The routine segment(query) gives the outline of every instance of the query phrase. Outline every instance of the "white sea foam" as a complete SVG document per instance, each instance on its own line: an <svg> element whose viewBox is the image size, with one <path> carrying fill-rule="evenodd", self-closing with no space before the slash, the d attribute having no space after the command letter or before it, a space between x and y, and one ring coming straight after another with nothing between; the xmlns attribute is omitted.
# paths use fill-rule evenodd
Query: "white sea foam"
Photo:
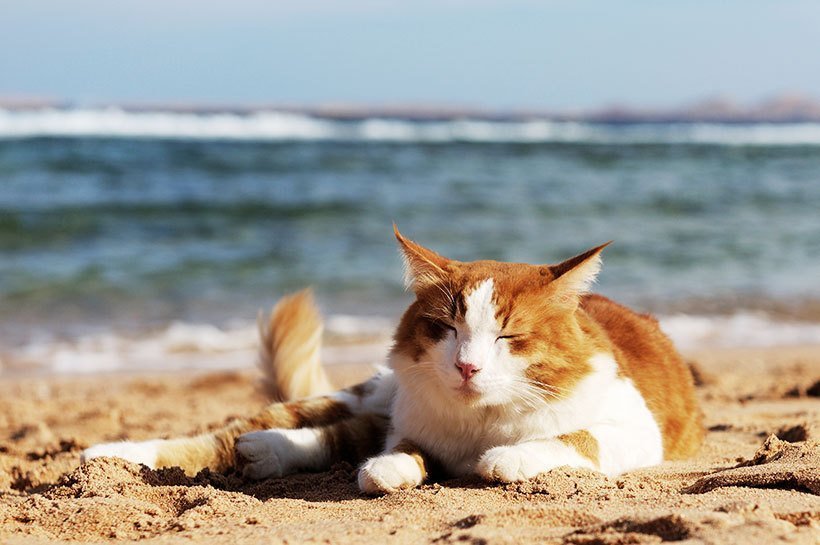
<svg viewBox="0 0 820 545"><path fill-rule="evenodd" d="M285 139L308 140L332 137L327 122L305 116L276 112L263 112L245 116L227 113L205 115L189 113L151 112L129 112L115 108L101 109L49 109L30 111L0 111L0 136L8 138L34 137L41 136L72 137L90 136L179 139L280 140Z"/></svg>
<svg viewBox="0 0 820 545"><path fill-rule="evenodd" d="M72 339L39 339L15 348L0 351L0 377L4 372L22 372L35 371L64 374L85 374L116 371L157 371L191 369L227 369L253 367L257 362L258 334L256 324L243 324L222 328L207 324L194 324L175 322L165 328L136 337L120 335L112 332L92 334ZM385 358L392 326L389 320L373 317L357 317L337 315L328 318L326 328L331 343L323 350L323 359L327 364L353 363L382 364Z"/></svg>
<svg viewBox="0 0 820 545"><path fill-rule="evenodd" d="M247 324L221 328L206 324L174 323L163 329L136 338L109 333L90 335L70 340L40 340L0 353L0 374L38 372L65 374L83 374L118 371L157 371L195 369L205 370L250 368L256 364L257 334L255 325ZM722 347L754 347L807 344L820 344L820 323L776 321L762 314L740 313L730 316L709 316L675 315L660 318L662 327L682 350ZM327 322L328 344L323 351L323 361L329 365L351 363L384 364L393 324L390 320L375 317L331 316Z"/></svg>
<svg viewBox="0 0 820 545"><path fill-rule="evenodd" d="M762 313L741 312L728 316L703 316L679 314L660 318L661 327L681 349L691 349L721 347L757 347L785 345L820 344L820 323L774 320Z"/></svg>
<svg viewBox="0 0 820 545"><path fill-rule="evenodd" d="M443 143L457 141L474 142L638 144L643 143L743 145L820 145L820 123L765 123L743 124L699 123L651 123L618 125L546 120L514 121L494 121L475 119L460 119L428 122L375 118L347 121L340 121L287 112L261 111L247 114L128 111L117 108L93 109L89 108L61 109L52 108L36 110L0 110L0 138L59 137L89 137L272 141L366 141Z"/></svg>

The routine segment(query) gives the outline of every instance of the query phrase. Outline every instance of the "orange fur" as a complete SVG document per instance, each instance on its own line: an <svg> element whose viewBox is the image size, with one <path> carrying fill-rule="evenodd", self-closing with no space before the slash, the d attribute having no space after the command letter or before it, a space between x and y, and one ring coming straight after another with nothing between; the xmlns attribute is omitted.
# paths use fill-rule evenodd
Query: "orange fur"
<svg viewBox="0 0 820 545"><path fill-rule="evenodd" d="M428 466L429 462L428 458L424 455L419 447L410 441L405 439L400 442L390 451L394 453L402 453L410 455L416 463L421 471L422 479L426 479L429 473Z"/></svg>
<svg viewBox="0 0 820 545"><path fill-rule="evenodd" d="M260 366L266 377L266 387L271 398L277 400L288 400L319 395L331 392L333 388L321 364L320 353L323 324L310 290L306 289L282 298L275 306L266 324L260 319Z"/></svg>
<svg viewBox="0 0 820 545"><path fill-rule="evenodd" d="M590 460L597 466L599 462L599 445L597 440L588 432L584 430L580 430L572 433L562 435L558 437L559 440L568 445L573 447L579 454Z"/></svg>

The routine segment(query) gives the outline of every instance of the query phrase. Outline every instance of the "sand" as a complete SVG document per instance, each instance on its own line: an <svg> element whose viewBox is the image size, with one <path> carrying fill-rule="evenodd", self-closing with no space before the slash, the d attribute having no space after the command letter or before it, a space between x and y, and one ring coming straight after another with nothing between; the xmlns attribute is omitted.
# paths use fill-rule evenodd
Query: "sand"
<svg viewBox="0 0 820 545"><path fill-rule="evenodd" d="M153 470L119 460L101 459L79 466L80 450L99 441L167 437L217 427L233 416L251 412L265 403L253 371L201 374L105 375L83 378L22 378L0 382L0 543L144 541L150 543L190 543L224 541L235 543L429 543L433 544L546 543L604 544L676 542L687 543L820 543L820 346L782 349L716 350L686 355L695 366L709 434L698 457L610 478L589 471L560 468L527 483L498 486L472 478L430 483L419 489L377 498L362 497L355 484L355 468L341 463L330 471L251 483L237 475L203 472L191 479L177 469ZM352 382L370 372L366 366L347 365L332 368L338 383Z"/></svg>

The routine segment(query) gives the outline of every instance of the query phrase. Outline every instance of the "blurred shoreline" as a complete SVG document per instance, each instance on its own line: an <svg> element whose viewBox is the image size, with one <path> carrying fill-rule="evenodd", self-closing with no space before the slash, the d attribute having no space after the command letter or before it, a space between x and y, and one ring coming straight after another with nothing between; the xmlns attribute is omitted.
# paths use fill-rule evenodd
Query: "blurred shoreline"
<svg viewBox="0 0 820 545"><path fill-rule="evenodd" d="M264 103L248 104L231 104L184 102L112 102L84 103L41 97L0 97L0 109L14 112L51 110L56 111L87 110L117 110L133 113L169 113L205 115L228 114L244 116L266 112L275 112L308 116L322 119L355 121L370 118L383 118L418 122L447 121L466 118L484 121L516 122L534 120L572 121L608 124L629 123L694 123L705 122L728 123L797 123L820 122L820 100L798 93L783 93L754 103L744 104L727 97L711 97L680 106L664 108L648 108L622 104L615 104L599 108L563 110L530 108L519 109L486 108L461 105L412 103L400 104L367 104L339 102L311 104Z"/></svg>
<svg viewBox="0 0 820 545"><path fill-rule="evenodd" d="M201 323L174 322L166 326L138 334L111 331L61 338L46 335L16 346L0 346L0 377L9 378L14 377L60 375L92 375L102 373L144 373L198 370L202 371L250 369L256 365L258 348L257 328L255 324L237 323L224 327ZM719 316L676 314L657 316L662 328L682 352L700 352L712 350L737 349L753 350L776 347L820 346L820 322L774 319L764 313L739 312L731 315ZM323 360L326 365L335 366L362 363L372 366L385 364L395 320L376 316L331 315L327 319Z"/></svg>
<svg viewBox="0 0 820 545"><path fill-rule="evenodd" d="M534 111L509 112L450 108L327 106L323 107L175 107L159 105L145 106L84 106L0 107L0 141L21 141L42 138L82 138L191 141L210 142L283 142L408 143L441 144L455 143L627 145L820 146L820 106L810 102L797 107L751 108L700 106L689 109L662 111L645 111L619 107L595 112L571 114Z"/></svg>

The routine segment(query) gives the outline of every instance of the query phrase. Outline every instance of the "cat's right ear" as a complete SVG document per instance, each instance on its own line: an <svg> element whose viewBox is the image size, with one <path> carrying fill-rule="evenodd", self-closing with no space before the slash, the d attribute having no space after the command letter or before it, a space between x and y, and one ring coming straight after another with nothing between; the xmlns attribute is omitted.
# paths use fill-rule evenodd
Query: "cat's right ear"
<svg viewBox="0 0 820 545"><path fill-rule="evenodd" d="M404 237L394 223L394 233L398 242L405 264L405 283L407 287L412 289L417 293L427 287L440 283L447 278L452 261Z"/></svg>
<svg viewBox="0 0 820 545"><path fill-rule="evenodd" d="M564 261L559 264L548 266L552 276L551 286L558 296L555 301L573 310L577 307L580 296L588 292L591 286L595 281L601 266L600 253L613 241L610 241Z"/></svg>

